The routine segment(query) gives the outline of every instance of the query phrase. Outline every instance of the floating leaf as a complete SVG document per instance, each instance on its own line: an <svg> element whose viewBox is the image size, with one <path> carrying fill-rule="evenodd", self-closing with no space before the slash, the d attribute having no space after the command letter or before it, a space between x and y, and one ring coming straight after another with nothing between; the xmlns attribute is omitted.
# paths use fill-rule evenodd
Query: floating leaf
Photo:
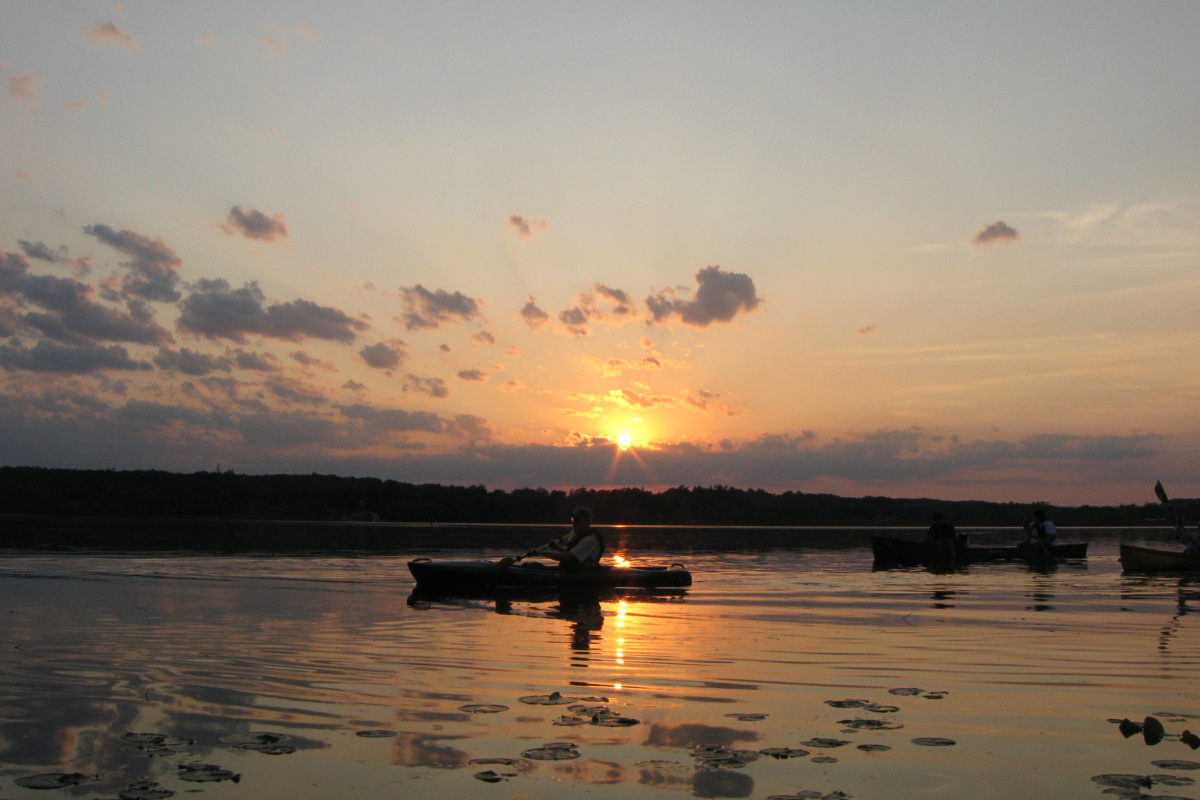
<svg viewBox="0 0 1200 800"><path fill-rule="evenodd" d="M1192 749L1200 749L1200 737L1188 730L1184 730L1180 737L1181 741Z"/></svg>
<svg viewBox="0 0 1200 800"><path fill-rule="evenodd" d="M880 720L864 719L856 719L849 720L842 720L838 723L857 730L896 730L904 727L902 724Z"/></svg>
<svg viewBox="0 0 1200 800"><path fill-rule="evenodd" d="M603 727L627 727L640 724L639 720L633 718L623 717L615 712L606 711L595 715L590 720L591 724Z"/></svg>
<svg viewBox="0 0 1200 800"><path fill-rule="evenodd" d="M811 762L823 764L838 763L839 759L831 756L818 756L811 759Z"/></svg>
<svg viewBox="0 0 1200 800"><path fill-rule="evenodd" d="M1128 719L1124 719L1119 722L1118 729L1125 738L1128 738L1134 735L1142 732L1142 725L1134 722Z"/></svg>
<svg viewBox="0 0 1200 800"><path fill-rule="evenodd" d="M484 782L497 783L510 777L514 777L516 773L498 773L492 770L486 770L474 774L473 777Z"/></svg>
<svg viewBox="0 0 1200 800"><path fill-rule="evenodd" d="M922 690L918 688L895 688L888 690L890 694L901 696L913 696L921 694Z"/></svg>
<svg viewBox="0 0 1200 800"><path fill-rule="evenodd" d="M824 797L821 792L810 790L800 790L794 794L788 795L776 795L768 796L767 800L820 800Z"/></svg>
<svg viewBox="0 0 1200 800"><path fill-rule="evenodd" d="M43 790L56 789L79 785L89 780L89 776L79 773L43 773L16 779L16 784L25 788Z"/></svg>
<svg viewBox="0 0 1200 800"><path fill-rule="evenodd" d="M519 759L496 757L494 758L481 758L471 759L468 763L474 765L490 765L517 766L522 763Z"/></svg>
<svg viewBox="0 0 1200 800"><path fill-rule="evenodd" d="M596 714L608 712L609 710L607 706L601 705L578 704L569 706L567 710L580 715L589 716Z"/></svg>
<svg viewBox="0 0 1200 800"><path fill-rule="evenodd" d="M760 713L731 713L724 716L745 722L760 721L766 718L769 715Z"/></svg>
<svg viewBox="0 0 1200 800"><path fill-rule="evenodd" d="M938 747L947 746L952 746L956 744L955 740L938 737L920 737L912 740L913 743L918 745Z"/></svg>
<svg viewBox="0 0 1200 800"><path fill-rule="evenodd" d="M467 704L459 707L459 710L469 713L498 713L508 710L507 706L496 704Z"/></svg>
<svg viewBox="0 0 1200 800"><path fill-rule="evenodd" d="M524 758L547 761L568 760L579 758L582 755L576 750L563 747L555 747L546 746L523 751L521 754Z"/></svg>
<svg viewBox="0 0 1200 800"><path fill-rule="evenodd" d="M863 710L875 713L892 713L897 712L901 709L898 706L884 705L873 703L862 706Z"/></svg>
<svg viewBox="0 0 1200 800"><path fill-rule="evenodd" d="M295 752L295 747L288 745L281 745L277 742L288 740L288 736L284 734L263 732L264 733L253 733L233 734L221 737L222 741L238 749L263 753L270 755L290 754Z"/></svg>
<svg viewBox="0 0 1200 800"><path fill-rule="evenodd" d="M1200 769L1200 763L1191 761L1175 760L1159 760L1151 762L1154 766L1164 769L1179 770L1187 771Z"/></svg>
<svg viewBox="0 0 1200 800"><path fill-rule="evenodd" d="M356 736L364 738L386 738L393 737L398 735L397 731L386 729L370 729L356 732Z"/></svg>
<svg viewBox="0 0 1200 800"><path fill-rule="evenodd" d="M878 744L863 744L857 746L857 749L866 752L882 752L891 750L890 746Z"/></svg>
<svg viewBox="0 0 1200 800"><path fill-rule="evenodd" d="M837 708L858 708L870 704L871 701L858 699L846 699L844 700L828 700L824 702L828 705Z"/></svg>
<svg viewBox="0 0 1200 800"><path fill-rule="evenodd" d="M181 780L193 782L217 782L225 780L240 782L240 775L212 764L180 764L178 776Z"/></svg>
<svg viewBox="0 0 1200 800"><path fill-rule="evenodd" d="M1155 745L1162 741L1165 731L1161 721L1152 716L1147 716L1143 722L1142 731L1145 742L1149 745Z"/></svg>
<svg viewBox="0 0 1200 800"><path fill-rule="evenodd" d="M155 782L147 780L134 782L118 793L121 800L164 800L173 796L175 792L164 788Z"/></svg>
<svg viewBox="0 0 1200 800"><path fill-rule="evenodd" d="M588 724L590 722L590 718L577 716L563 715L553 722L552 724L556 726L572 726Z"/></svg>
<svg viewBox="0 0 1200 800"><path fill-rule="evenodd" d="M783 747L761 749L759 752L763 755L769 756L778 759L784 759L808 756L810 751L797 748L795 749Z"/></svg>
<svg viewBox="0 0 1200 800"><path fill-rule="evenodd" d="M850 743L850 741L833 738L819 737L800 742L807 747L828 748L836 748Z"/></svg>
<svg viewBox="0 0 1200 800"><path fill-rule="evenodd" d="M577 702L578 698L565 697L556 691L548 695L536 695L526 696L519 698L520 702L528 704L541 705L562 705Z"/></svg>

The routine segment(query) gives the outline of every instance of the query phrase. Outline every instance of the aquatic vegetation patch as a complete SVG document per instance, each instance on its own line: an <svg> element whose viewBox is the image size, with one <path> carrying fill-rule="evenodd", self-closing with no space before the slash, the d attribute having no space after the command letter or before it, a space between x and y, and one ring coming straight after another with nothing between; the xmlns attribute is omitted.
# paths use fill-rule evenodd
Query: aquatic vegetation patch
<svg viewBox="0 0 1200 800"><path fill-rule="evenodd" d="M849 794L841 791L836 791L829 793L825 793L814 790L800 790L795 793L788 795L772 795L767 797L767 800L846 800L853 796Z"/></svg>
<svg viewBox="0 0 1200 800"><path fill-rule="evenodd" d="M473 777L478 780L491 783L497 783L512 777L516 777L517 773L498 773L493 770L486 770L474 774Z"/></svg>
<svg viewBox="0 0 1200 800"><path fill-rule="evenodd" d="M18 778L14 782L19 786L30 789L45 790L57 789L75 786L90 781L92 777L76 772L74 773L44 773Z"/></svg>
<svg viewBox="0 0 1200 800"><path fill-rule="evenodd" d="M811 763L826 764L838 763L839 759L831 756L816 756L811 759Z"/></svg>
<svg viewBox="0 0 1200 800"><path fill-rule="evenodd" d="M850 743L849 741L835 738L821 737L816 737L800 743L807 747L826 748L835 748L843 746Z"/></svg>
<svg viewBox="0 0 1200 800"><path fill-rule="evenodd" d="M388 738L397 736L399 732L388 729L369 729L356 732L356 736L363 738Z"/></svg>
<svg viewBox="0 0 1200 800"><path fill-rule="evenodd" d="M498 757L487 757L471 759L468 763L472 765L489 765L512 766L519 766L522 762L518 759Z"/></svg>
<svg viewBox="0 0 1200 800"><path fill-rule="evenodd" d="M208 782L218 782L228 780L235 783L240 782L240 774L225 769L219 766L211 764L197 763L193 764L180 764L178 776L180 780L203 783Z"/></svg>
<svg viewBox="0 0 1200 800"><path fill-rule="evenodd" d="M1131 800L1145 796L1142 790L1152 788L1156 785L1171 786L1186 786L1195 784L1193 780L1185 777L1169 775L1104 774L1091 777L1092 781L1102 786L1110 787L1106 792ZM1158 800L1162 800L1162 796L1158 796Z"/></svg>
<svg viewBox="0 0 1200 800"><path fill-rule="evenodd" d="M584 725L590 723L590 718L570 715L562 715L551 724L558 726L571 726Z"/></svg>
<svg viewBox="0 0 1200 800"><path fill-rule="evenodd" d="M696 759L696 766L701 769L715 770L720 769L735 769L743 767L759 759L760 755L757 751L747 750L732 750L720 745L701 745L689 754Z"/></svg>
<svg viewBox="0 0 1200 800"><path fill-rule="evenodd" d="M854 718L856 719L840 720L839 723L849 728L857 730L897 730L904 727L902 724L880 720Z"/></svg>
<svg viewBox="0 0 1200 800"><path fill-rule="evenodd" d="M876 744L860 744L856 749L866 752L883 752L892 750L891 746Z"/></svg>
<svg viewBox="0 0 1200 800"><path fill-rule="evenodd" d="M912 740L913 743L921 746L940 747L952 746L956 745L956 741L951 739L940 737L919 737Z"/></svg>
<svg viewBox="0 0 1200 800"><path fill-rule="evenodd" d="M810 751L799 748L774 747L760 750L759 753L777 759L784 759L800 757L809 755Z"/></svg>
<svg viewBox="0 0 1200 800"><path fill-rule="evenodd" d="M562 742L545 743L542 747L526 750L521 753L522 757L529 759L547 761L570 760L580 758L582 754L578 751L576 743Z"/></svg>
<svg viewBox="0 0 1200 800"><path fill-rule="evenodd" d="M232 746L236 749L263 753L269 755L279 755L295 753L296 748L292 746L279 744L289 738L286 734L262 732L263 733L253 733L233 734L221 737L221 741Z"/></svg>
<svg viewBox="0 0 1200 800"><path fill-rule="evenodd" d="M747 722L760 721L766 718L768 715L764 713L730 713L725 715L727 717L736 719L739 721Z"/></svg>
<svg viewBox="0 0 1200 800"><path fill-rule="evenodd" d="M121 800L164 800L173 796L175 792L160 786L157 782L146 780L141 780L133 783L118 793Z"/></svg>
<svg viewBox="0 0 1200 800"><path fill-rule="evenodd" d="M460 706L458 710L469 713L483 714L498 713L508 710L508 706L497 704L469 704Z"/></svg>
<svg viewBox="0 0 1200 800"><path fill-rule="evenodd" d="M1200 763L1191 761L1177 760L1158 760L1151 762L1152 765L1162 769L1177 770L1184 771L1200 769Z"/></svg>
<svg viewBox="0 0 1200 800"><path fill-rule="evenodd" d="M127 732L121 736L122 743L133 746L148 756L164 756L177 755L182 751L178 748L188 747L194 745L194 740L154 733L145 733Z"/></svg>
<svg viewBox="0 0 1200 800"><path fill-rule="evenodd" d="M560 692L556 691L546 695L535 695L525 696L518 698L520 702L533 705L564 705L579 702L584 698L575 698L564 696Z"/></svg>
<svg viewBox="0 0 1200 800"><path fill-rule="evenodd" d="M842 700L826 700L825 704L835 708L843 709L852 708L860 708L871 704L872 701L860 699L846 699Z"/></svg>

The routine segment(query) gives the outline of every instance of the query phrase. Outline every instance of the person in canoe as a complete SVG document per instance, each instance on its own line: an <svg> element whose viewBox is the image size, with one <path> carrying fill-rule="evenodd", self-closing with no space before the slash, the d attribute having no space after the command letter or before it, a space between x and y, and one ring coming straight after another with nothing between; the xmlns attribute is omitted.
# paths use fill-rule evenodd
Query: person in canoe
<svg viewBox="0 0 1200 800"><path fill-rule="evenodd" d="M1049 549L1057 544L1057 527L1042 508L1038 508L1033 511L1033 515L1025 521L1023 527L1028 536L1028 542L1032 547Z"/></svg>
<svg viewBox="0 0 1200 800"><path fill-rule="evenodd" d="M956 531L954 526L947 520L942 512L935 512L932 517L932 521L925 538L926 542L933 543L946 544L956 542Z"/></svg>
<svg viewBox="0 0 1200 800"><path fill-rule="evenodd" d="M605 550L605 544L599 532L591 528L593 515L590 508L579 506L571 514L572 528L565 536L528 551L526 556L540 556L559 562L560 566L566 568L585 568L597 566Z"/></svg>
<svg viewBox="0 0 1200 800"><path fill-rule="evenodd" d="M1184 554L1194 558L1200 559L1200 527L1195 531L1189 531L1182 518L1176 518L1176 524L1175 531L1177 539L1185 545Z"/></svg>

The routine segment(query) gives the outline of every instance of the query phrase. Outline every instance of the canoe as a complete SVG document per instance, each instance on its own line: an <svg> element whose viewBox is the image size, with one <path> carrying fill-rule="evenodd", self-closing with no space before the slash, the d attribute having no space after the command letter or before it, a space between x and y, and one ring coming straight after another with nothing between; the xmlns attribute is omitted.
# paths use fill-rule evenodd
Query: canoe
<svg viewBox="0 0 1200 800"><path fill-rule="evenodd" d="M1177 551L1165 551L1135 546L1122 543L1120 547L1120 560L1124 572L1200 572L1200 556L1189 556Z"/></svg>
<svg viewBox="0 0 1200 800"><path fill-rule="evenodd" d="M463 561L434 561L427 558L419 558L408 562L408 567L419 588L429 589L454 587L474 589L527 588L547 587L576 589L639 588L681 588L691 586L692 580L690 572L681 565L659 566L599 566L591 568L566 569L538 562L518 563L504 568L496 562L483 560Z"/></svg>
<svg viewBox="0 0 1200 800"><path fill-rule="evenodd" d="M1022 561L1054 559L1086 559L1088 542L1063 543L1049 548L1049 554L1041 548L1024 543L1013 546L998 546L994 547L959 544L952 550L949 543L928 542L873 535L871 542L874 559L877 563L892 564L965 564L1010 561Z"/></svg>

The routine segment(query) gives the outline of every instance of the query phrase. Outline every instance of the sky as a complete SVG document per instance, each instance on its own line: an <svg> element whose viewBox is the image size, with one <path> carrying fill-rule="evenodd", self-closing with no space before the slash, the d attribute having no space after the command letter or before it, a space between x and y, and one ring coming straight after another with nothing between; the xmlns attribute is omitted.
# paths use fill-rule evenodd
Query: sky
<svg viewBox="0 0 1200 800"><path fill-rule="evenodd" d="M1200 3L928 3L212 2L12 0L0 4L0 465L367 476L411 482L522 488L729 486L780 491L1096 505L1152 502L1155 479L1174 496L1200 496L1200 59Z"/></svg>

